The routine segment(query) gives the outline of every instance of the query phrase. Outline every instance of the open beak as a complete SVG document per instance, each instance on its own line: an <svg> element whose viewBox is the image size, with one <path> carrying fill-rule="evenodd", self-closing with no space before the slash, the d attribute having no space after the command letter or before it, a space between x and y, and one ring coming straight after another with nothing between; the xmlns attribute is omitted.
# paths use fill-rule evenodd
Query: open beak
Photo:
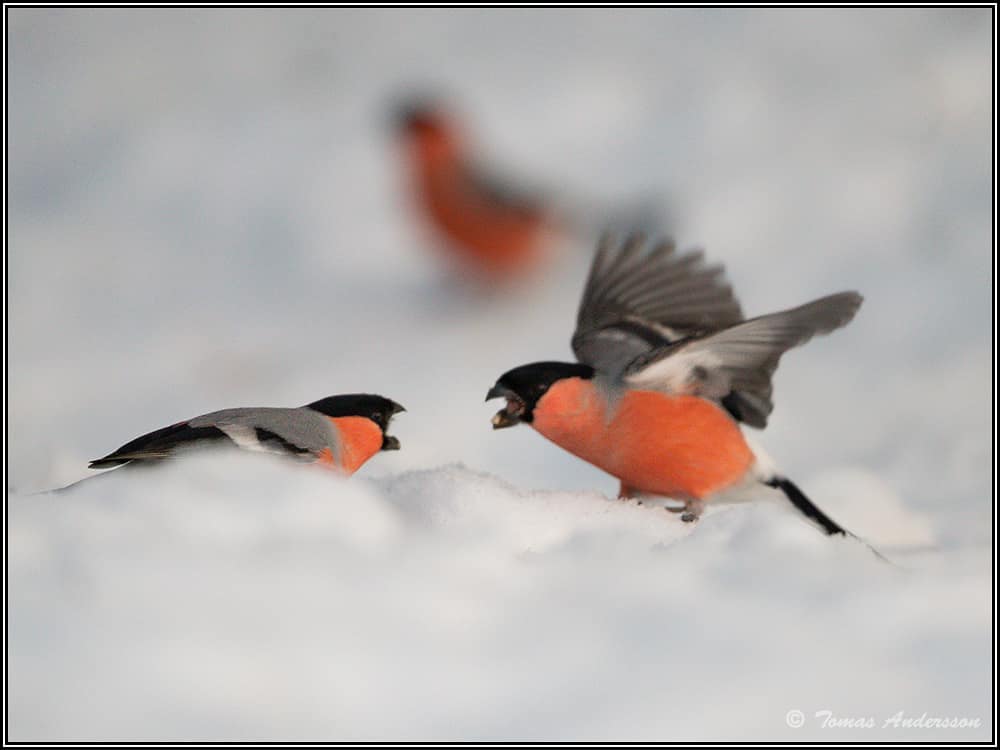
<svg viewBox="0 0 1000 750"><path fill-rule="evenodd" d="M512 394L510 390L497 384L492 387L488 392L485 401L488 401L496 398L505 397Z"/></svg>
<svg viewBox="0 0 1000 750"><path fill-rule="evenodd" d="M486 400L503 397L507 399L507 405L496 413L491 420L494 429L500 429L514 426L520 422L520 416L524 410L524 405L520 398L512 391L496 384L487 394Z"/></svg>
<svg viewBox="0 0 1000 750"><path fill-rule="evenodd" d="M383 433L383 442L381 447L381 451L400 450L400 443L397 437ZM388 422L391 421L392 417L401 412L407 411L403 406L395 402L391 402L391 412L386 420L386 425L385 429L388 429Z"/></svg>

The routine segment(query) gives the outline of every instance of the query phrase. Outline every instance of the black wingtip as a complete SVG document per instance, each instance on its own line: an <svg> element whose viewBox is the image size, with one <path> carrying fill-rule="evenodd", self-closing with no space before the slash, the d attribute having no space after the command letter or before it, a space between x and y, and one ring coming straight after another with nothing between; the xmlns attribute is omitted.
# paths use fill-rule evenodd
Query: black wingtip
<svg viewBox="0 0 1000 750"><path fill-rule="evenodd" d="M116 467L124 464L129 463L130 459L117 459L109 457L104 457L104 458L93 460L89 462L88 467L90 469L102 469Z"/></svg>
<svg viewBox="0 0 1000 750"><path fill-rule="evenodd" d="M227 434L213 425L192 428L188 422L184 421L151 432L134 439L104 457L91 461L88 466L92 469L104 469L132 463L144 463L161 460L171 454L179 447L202 442L214 442L229 439Z"/></svg>

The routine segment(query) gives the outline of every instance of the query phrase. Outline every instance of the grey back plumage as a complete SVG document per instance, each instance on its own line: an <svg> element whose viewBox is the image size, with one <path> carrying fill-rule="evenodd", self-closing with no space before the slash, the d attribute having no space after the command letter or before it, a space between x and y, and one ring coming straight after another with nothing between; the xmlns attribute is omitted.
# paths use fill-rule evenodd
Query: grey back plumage
<svg viewBox="0 0 1000 750"><path fill-rule="evenodd" d="M242 438L249 444L262 442L257 430L262 430L277 436L287 443L305 452L315 454L326 448L330 448L335 456L339 456L340 448L336 431L331 422L321 414L306 407L294 408L252 407L221 410L197 417L188 422L192 427L213 426L219 428L238 444L245 448Z"/></svg>

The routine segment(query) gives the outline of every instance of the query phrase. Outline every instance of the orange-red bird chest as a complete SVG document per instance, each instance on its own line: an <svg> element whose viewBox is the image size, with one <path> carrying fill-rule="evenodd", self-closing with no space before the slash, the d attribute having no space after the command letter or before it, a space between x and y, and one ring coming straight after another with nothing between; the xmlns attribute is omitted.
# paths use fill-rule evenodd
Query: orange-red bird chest
<svg viewBox="0 0 1000 750"><path fill-rule="evenodd" d="M372 420L362 417L351 416L347 417L328 418L337 434L340 450L340 456L334 456L329 448L323 449L318 456L318 462L344 472L349 475L353 473L370 458L381 449L383 438L382 430Z"/></svg>
<svg viewBox="0 0 1000 750"><path fill-rule="evenodd" d="M629 390L613 402L589 380L571 378L555 382L535 406L532 426L549 440L620 479L627 485L642 492L686 499L706 497L741 480L755 459L738 425L724 410L712 402L694 396L670 395L649 391Z"/></svg>

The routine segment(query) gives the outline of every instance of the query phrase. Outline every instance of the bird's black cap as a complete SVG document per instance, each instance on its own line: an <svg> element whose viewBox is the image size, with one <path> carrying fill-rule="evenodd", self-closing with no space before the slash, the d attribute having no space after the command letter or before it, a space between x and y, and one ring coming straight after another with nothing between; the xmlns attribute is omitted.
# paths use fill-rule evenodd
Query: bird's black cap
<svg viewBox="0 0 1000 750"><path fill-rule="evenodd" d="M507 427L520 422L532 423L533 411L538 401L556 381L574 377L590 380L594 375L594 368L584 364L547 361L533 363L512 369L501 376L487 394L486 400L501 397L508 398L508 406L494 417L493 423L495 428Z"/></svg>
<svg viewBox="0 0 1000 750"><path fill-rule="evenodd" d="M325 398L306 405L306 407L330 417L339 417L356 416L368 418L379 426L384 435L382 450L394 450L399 448L398 438L385 434L392 417L396 414L406 410L403 406L382 396L371 394L345 394Z"/></svg>

